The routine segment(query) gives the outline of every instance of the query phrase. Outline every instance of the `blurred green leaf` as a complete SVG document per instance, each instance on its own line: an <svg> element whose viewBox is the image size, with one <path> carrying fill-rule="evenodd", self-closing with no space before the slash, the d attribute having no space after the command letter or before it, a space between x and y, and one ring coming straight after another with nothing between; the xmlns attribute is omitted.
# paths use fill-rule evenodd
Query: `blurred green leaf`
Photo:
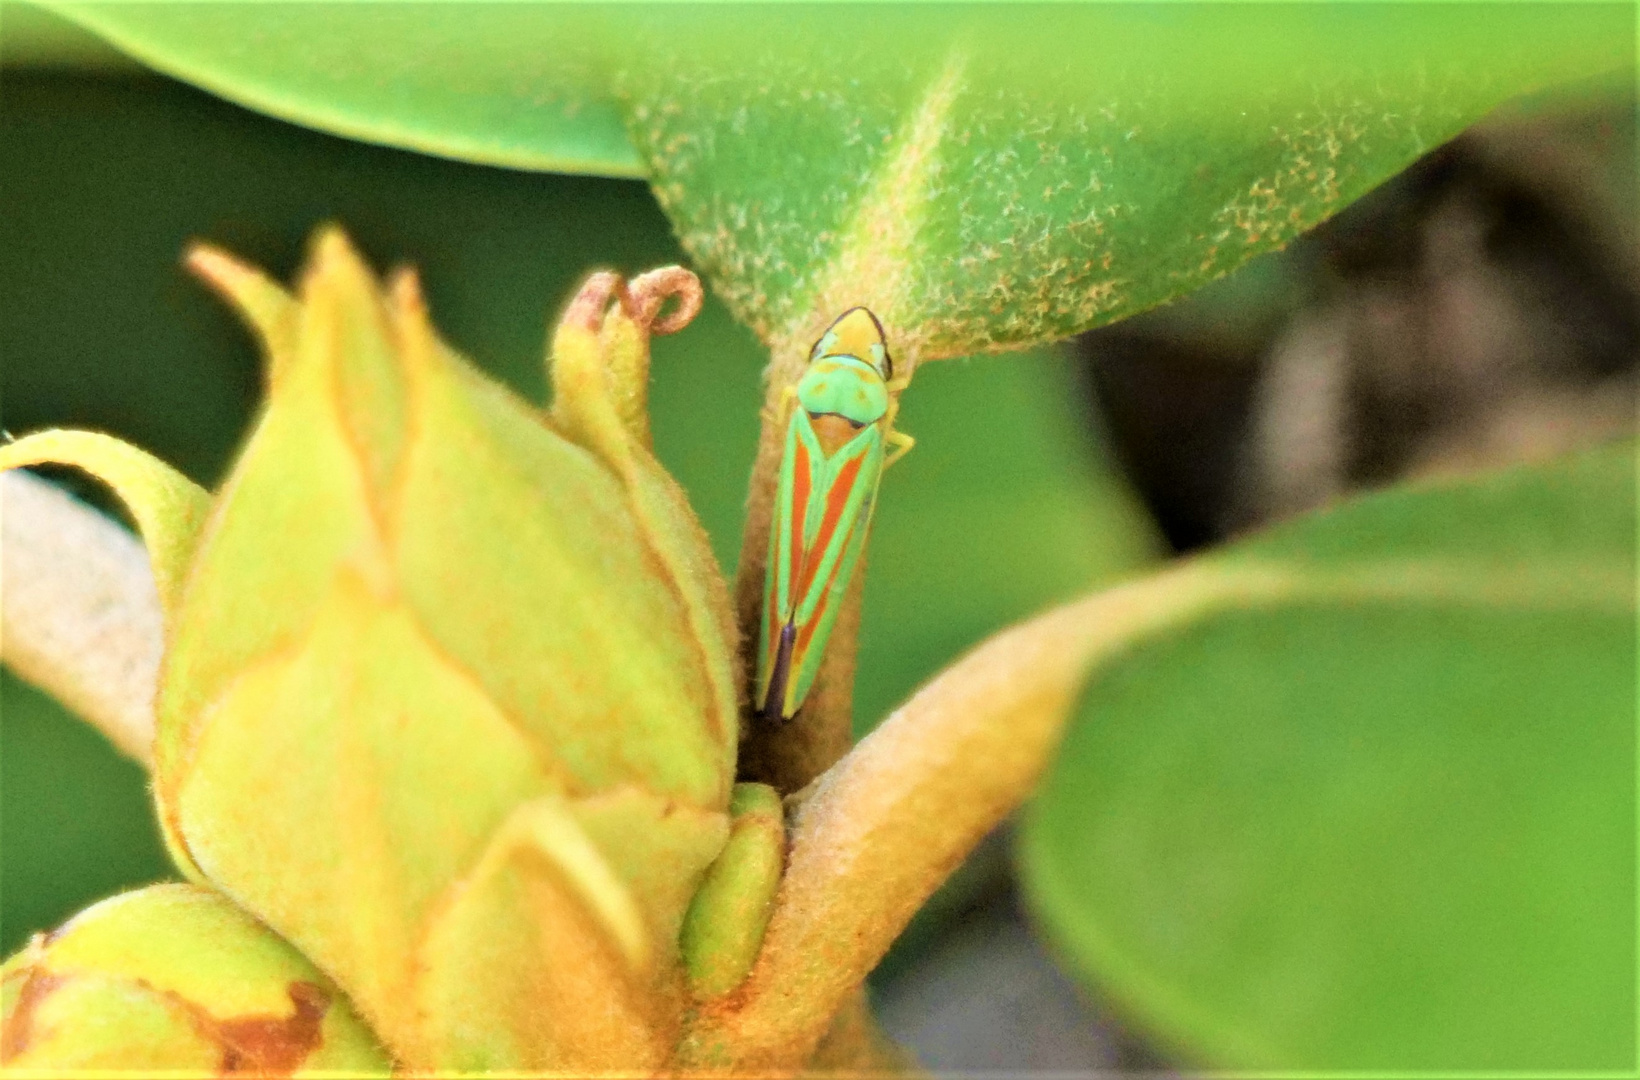
<svg viewBox="0 0 1640 1080"><path fill-rule="evenodd" d="M628 140L596 45L605 21L598 9L568 5L433 3L236 3L74 4L45 4L149 66L271 115L353 138L467 161L545 171L623 177L641 175L641 163Z"/></svg>
<svg viewBox="0 0 1640 1080"><path fill-rule="evenodd" d="M142 66L95 35L69 21L31 4L14 2L0 2L0 63L12 67L43 68L112 75L128 75L146 71Z"/></svg>
<svg viewBox="0 0 1640 1080"><path fill-rule="evenodd" d="M343 134L455 157L523 167L649 176L682 239L736 315L777 347L799 341L847 304L876 308L908 352L943 357L1058 338L1160 303L1291 239L1509 98L1598 72L1633 68L1633 11L1619 4L1490 5L1142 3L1090 5L711 6L613 5L60 4L56 7L147 63L267 112ZM620 131L624 118L643 164Z"/></svg>
<svg viewBox="0 0 1640 1080"><path fill-rule="evenodd" d="M1092 5L688 10L644 17L653 56L627 74L635 137L679 235L741 318L777 343L820 312L866 301L930 357L1065 337L1188 291L1320 221L1511 96L1596 71L1633 69L1633 16L1614 7L1378 4L1234 5L1185 3Z"/></svg>
<svg viewBox="0 0 1640 1080"><path fill-rule="evenodd" d="M1201 567L1279 567L1299 584L1285 601L1213 613L1131 649L1095 678L1027 826L1024 866L1037 908L1075 969L1113 994L1148 1026L1203 1062L1253 1069L1553 1071L1632 1068L1635 1052L1635 447L1626 443L1547 465L1384 493L1285 525Z"/></svg>

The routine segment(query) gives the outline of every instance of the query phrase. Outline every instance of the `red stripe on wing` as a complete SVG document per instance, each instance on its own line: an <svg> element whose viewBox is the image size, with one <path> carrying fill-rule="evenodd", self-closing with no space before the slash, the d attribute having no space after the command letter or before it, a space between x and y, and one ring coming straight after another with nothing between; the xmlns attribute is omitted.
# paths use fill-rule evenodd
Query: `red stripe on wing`
<svg viewBox="0 0 1640 1080"><path fill-rule="evenodd" d="M796 592L796 605L801 606L803 599L809 595L810 586L845 510L854 484L864 461L863 455L856 457L845 465L826 493L825 511L816 541L804 560L802 578Z"/></svg>
<svg viewBox="0 0 1640 1080"><path fill-rule="evenodd" d="M780 612L780 622L786 622L791 618L801 601L803 594L798 582L804 566L807 549L804 542L807 511L811 488L811 462L809 449L802 439L798 437L795 441L793 468L792 503L788 538L788 580L791 591L788 597L789 607Z"/></svg>
<svg viewBox="0 0 1640 1080"><path fill-rule="evenodd" d="M824 622L825 611L833 600L832 592L845 561L841 556L842 551L846 550L851 538L853 530L863 527L863 517L857 517L840 547L839 558L833 563L827 578L823 584L824 591L810 618L799 631L793 652L793 670L801 667L814 633Z"/></svg>

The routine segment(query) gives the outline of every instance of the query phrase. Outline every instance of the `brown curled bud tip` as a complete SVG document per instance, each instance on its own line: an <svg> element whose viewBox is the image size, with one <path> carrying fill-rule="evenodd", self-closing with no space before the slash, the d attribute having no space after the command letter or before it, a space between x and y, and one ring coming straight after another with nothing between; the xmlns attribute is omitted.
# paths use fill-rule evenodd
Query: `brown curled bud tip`
<svg viewBox="0 0 1640 1080"><path fill-rule="evenodd" d="M683 329L697 316L703 303L703 289L699 278L691 271L680 266L669 266L650 271L634 279L629 286L634 319L654 335L667 335ZM660 311L670 298L677 301L670 313L661 318Z"/></svg>
<svg viewBox="0 0 1640 1080"><path fill-rule="evenodd" d="M574 326L596 333L601 327L612 300L618 300L626 307L629 303L625 283L617 273L601 270L591 275L579 290L566 309L562 321L565 326Z"/></svg>

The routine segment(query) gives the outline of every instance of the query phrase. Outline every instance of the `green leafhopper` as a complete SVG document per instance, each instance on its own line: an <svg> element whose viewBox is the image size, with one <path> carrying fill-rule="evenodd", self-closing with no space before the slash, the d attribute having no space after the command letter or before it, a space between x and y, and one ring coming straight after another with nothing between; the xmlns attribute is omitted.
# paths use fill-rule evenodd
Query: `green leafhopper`
<svg viewBox="0 0 1640 1080"><path fill-rule="evenodd" d="M880 322L867 308L856 307L840 315L814 345L804 376L781 398L780 415L785 420L786 440L776 489L761 623L755 701L758 718L775 724L792 718L815 682L831 630L866 542L882 471L912 447L913 439L892 429L900 393L908 380L896 380Z"/></svg>

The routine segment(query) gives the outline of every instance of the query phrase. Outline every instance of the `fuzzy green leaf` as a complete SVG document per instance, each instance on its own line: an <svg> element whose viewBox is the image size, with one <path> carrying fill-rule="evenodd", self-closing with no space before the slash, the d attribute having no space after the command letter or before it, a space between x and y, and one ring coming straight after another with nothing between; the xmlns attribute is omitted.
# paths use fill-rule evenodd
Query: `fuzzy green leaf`
<svg viewBox="0 0 1640 1080"><path fill-rule="evenodd" d="M1634 1061L1635 461L1631 443L1541 467L1382 495L1293 523L1199 568L1208 577L1276 567L1287 583L1267 601L1219 607L1135 644L1096 675L1028 825L1025 867L1037 907L1073 964L1186 1054L1217 1065L1256 1069L1557 1071L1626 1068Z"/></svg>
<svg viewBox="0 0 1640 1080"><path fill-rule="evenodd" d="M741 316L774 343L811 333L811 323L853 303L868 303L912 350L936 358L1062 337L1162 302L1281 244L1345 205L1508 98L1557 81L1632 65L1632 18L1614 8L1494 6L1109 4L1034 8L737 10L654 19L655 58L630 77L635 136L682 239Z"/></svg>
<svg viewBox="0 0 1640 1080"><path fill-rule="evenodd" d="M1165 301L1291 239L1508 99L1571 79L1633 68L1633 11L1622 5L1228 5L1147 3L1074 6L581 7L553 5L54 5L144 62L253 107L322 129L432 153L521 167L650 177L686 246L739 317L775 346L800 344L846 305L872 305L909 355L950 356L1059 338Z"/></svg>

